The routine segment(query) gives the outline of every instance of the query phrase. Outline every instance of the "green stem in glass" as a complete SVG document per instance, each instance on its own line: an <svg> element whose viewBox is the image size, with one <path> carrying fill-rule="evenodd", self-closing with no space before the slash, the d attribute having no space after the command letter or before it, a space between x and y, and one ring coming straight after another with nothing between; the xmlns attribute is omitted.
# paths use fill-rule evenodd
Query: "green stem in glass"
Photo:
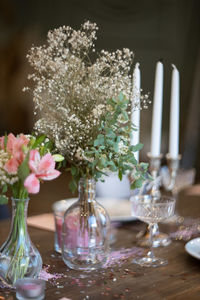
<svg viewBox="0 0 200 300"><path fill-rule="evenodd" d="M23 278L27 271L29 263L29 254L28 256L26 252L27 247L27 243L30 239L27 239L27 223L26 225L27 209L28 199L12 199L13 203L13 210L15 210L15 214L13 220L11 228L10 241L9 245L8 250L12 252L12 257L9 268L8 268L7 272L6 277L14 283L18 278Z"/></svg>

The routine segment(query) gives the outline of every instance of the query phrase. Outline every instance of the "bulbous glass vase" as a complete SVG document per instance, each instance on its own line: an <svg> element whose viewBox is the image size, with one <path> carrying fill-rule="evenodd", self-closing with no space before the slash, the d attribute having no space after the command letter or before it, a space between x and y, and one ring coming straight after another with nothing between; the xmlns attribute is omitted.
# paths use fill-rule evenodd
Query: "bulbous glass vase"
<svg viewBox="0 0 200 300"><path fill-rule="evenodd" d="M29 199L16 199L12 198L12 220L10 233L8 238L5 243L1 246L0 251L0 278L3 282L9 286L14 286L16 280L20 278L31 277L37 277L42 267L42 259L39 252L36 248L32 243L29 236L27 229L27 211Z"/></svg>
<svg viewBox="0 0 200 300"><path fill-rule="evenodd" d="M110 240L110 220L107 212L96 200L96 185L94 180L82 178L79 182L79 200L66 210L64 217L62 232L62 256L66 265L72 269L88 271L100 268L106 263L110 250L109 244Z"/></svg>

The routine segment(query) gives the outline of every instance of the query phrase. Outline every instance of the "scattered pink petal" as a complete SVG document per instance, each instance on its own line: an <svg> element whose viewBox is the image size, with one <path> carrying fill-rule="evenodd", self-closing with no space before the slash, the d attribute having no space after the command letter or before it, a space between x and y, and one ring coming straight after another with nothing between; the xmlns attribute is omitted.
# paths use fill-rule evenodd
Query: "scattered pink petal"
<svg viewBox="0 0 200 300"><path fill-rule="evenodd" d="M54 278L55 278L53 274L48 273L46 270L42 269L40 272L39 278L46 281L50 280Z"/></svg>
<svg viewBox="0 0 200 300"><path fill-rule="evenodd" d="M200 232L199 219L193 219L187 218L189 219L185 219L183 224L180 226L179 226L178 230L175 231L170 233L170 237L177 240L182 240L186 241L190 240L193 236L195 236L199 235Z"/></svg>
<svg viewBox="0 0 200 300"><path fill-rule="evenodd" d="M48 272L49 267L42 267L44 268L40 271L39 278L44 280L47 281L62 278L63 276L63 274L56 273L52 274Z"/></svg>
<svg viewBox="0 0 200 300"><path fill-rule="evenodd" d="M130 248L126 248L128 249L123 248L117 251L113 251L111 252L109 257L107 261L104 265L104 268L108 268L116 265L121 266L124 262L126 260L131 257L139 256L143 254L144 253L144 249L139 247L134 247Z"/></svg>

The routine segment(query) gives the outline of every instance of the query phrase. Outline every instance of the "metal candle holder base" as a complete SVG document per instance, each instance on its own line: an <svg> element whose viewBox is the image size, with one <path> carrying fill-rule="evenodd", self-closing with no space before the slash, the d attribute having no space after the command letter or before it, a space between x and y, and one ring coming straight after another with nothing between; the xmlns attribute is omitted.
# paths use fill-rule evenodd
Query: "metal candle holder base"
<svg viewBox="0 0 200 300"><path fill-rule="evenodd" d="M176 193L175 188L176 178L179 167L180 162L181 158L181 155L179 155L175 158L172 158L169 153L166 156L168 168L170 176L170 179L168 184L165 184L165 189L172 192Z"/></svg>

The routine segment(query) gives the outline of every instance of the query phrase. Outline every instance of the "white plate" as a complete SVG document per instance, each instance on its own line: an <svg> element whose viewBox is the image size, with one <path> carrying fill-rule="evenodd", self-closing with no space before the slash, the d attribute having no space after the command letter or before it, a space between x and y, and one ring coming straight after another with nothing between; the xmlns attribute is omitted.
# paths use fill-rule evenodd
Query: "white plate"
<svg viewBox="0 0 200 300"><path fill-rule="evenodd" d="M193 239L186 243L185 248L186 251L192 256L198 259L200 259L200 238L196 238L194 239Z"/></svg>
<svg viewBox="0 0 200 300"><path fill-rule="evenodd" d="M131 215L131 202L127 199L104 198L97 198L97 200L107 211L111 219L111 221L131 221L137 219ZM53 210L56 211L61 211L65 210L74 203L77 199L78 198L69 198L71 199L66 199L59 201L58 201L53 204Z"/></svg>

